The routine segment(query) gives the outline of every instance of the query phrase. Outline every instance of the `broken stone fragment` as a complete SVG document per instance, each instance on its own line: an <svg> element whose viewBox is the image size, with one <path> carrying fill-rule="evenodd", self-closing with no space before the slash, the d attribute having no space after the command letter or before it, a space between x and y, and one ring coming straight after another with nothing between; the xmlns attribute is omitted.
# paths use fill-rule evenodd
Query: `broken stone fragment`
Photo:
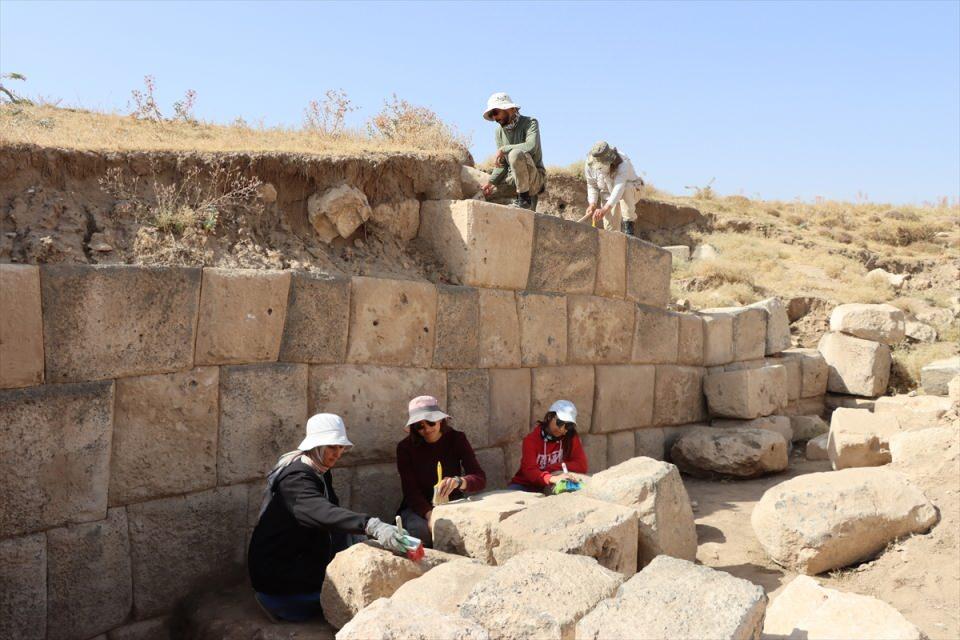
<svg viewBox="0 0 960 640"><path fill-rule="evenodd" d="M903 430L896 415L892 413L879 414L863 409L855 409L839 408L832 414L828 441L828 453L834 469L879 466L890 462L889 442L891 437Z"/></svg>
<svg viewBox="0 0 960 640"><path fill-rule="evenodd" d="M328 243L338 236L347 238L371 216L371 209L365 194L358 189L349 185L344 184L315 193L309 197L307 204L308 219L322 241Z"/></svg>
<svg viewBox="0 0 960 640"><path fill-rule="evenodd" d="M896 307L886 304L866 304L852 303L837 306L830 315L830 331L838 332L864 339L883 343L889 345L895 344L903 339L905 335L905 317L903 311Z"/></svg>
<svg viewBox="0 0 960 640"><path fill-rule="evenodd" d="M488 640L490 636L487 630L475 623L453 615L433 610L429 601L418 601L415 613L407 603L397 603L387 598L380 598L363 609L336 634L336 640L368 640L372 638L383 640L401 640L411 638L427 638L439 640Z"/></svg>
<svg viewBox="0 0 960 640"><path fill-rule="evenodd" d="M699 427L691 430L676 441L671 450L671 459L682 472L698 477L716 477L751 478L786 469L788 465L787 440L776 431L747 427L733 427L721 429L713 427Z"/></svg>
<svg viewBox="0 0 960 640"><path fill-rule="evenodd" d="M824 433L809 440L806 446L805 455L807 460L814 461L829 460L828 445L828 434Z"/></svg>
<svg viewBox="0 0 960 640"><path fill-rule="evenodd" d="M952 379L960 373L960 356L952 357L932 362L921 369L921 384L925 393L932 395L944 396L948 395L948 385Z"/></svg>
<svg viewBox="0 0 960 640"><path fill-rule="evenodd" d="M864 339L837 332L828 332L819 340L818 349L826 361L829 369L827 387L830 392L871 397L879 396L885 392L889 381L891 362L890 346L876 341Z"/></svg>

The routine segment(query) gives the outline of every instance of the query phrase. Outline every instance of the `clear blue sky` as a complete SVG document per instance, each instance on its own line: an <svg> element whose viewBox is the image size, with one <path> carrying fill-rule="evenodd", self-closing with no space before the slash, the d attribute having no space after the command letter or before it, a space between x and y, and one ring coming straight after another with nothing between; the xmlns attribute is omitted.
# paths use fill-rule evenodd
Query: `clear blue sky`
<svg viewBox="0 0 960 640"><path fill-rule="evenodd" d="M299 124L305 105L329 88L342 88L362 108L350 122L359 126L392 94L429 107L470 135L478 161L493 152L493 125L479 118L489 93L505 90L541 123L546 164L566 165L582 157L596 139L606 139L627 153L652 183L675 193L714 178L719 192L786 199L823 197L905 203L960 195L960 3L955 2L531 3L345 3L29 2L0 0L0 70L27 74L29 94L63 98L65 104L122 111L145 74L155 75L161 104L167 107L190 87L198 91L197 116L224 123L236 117L273 124Z"/></svg>

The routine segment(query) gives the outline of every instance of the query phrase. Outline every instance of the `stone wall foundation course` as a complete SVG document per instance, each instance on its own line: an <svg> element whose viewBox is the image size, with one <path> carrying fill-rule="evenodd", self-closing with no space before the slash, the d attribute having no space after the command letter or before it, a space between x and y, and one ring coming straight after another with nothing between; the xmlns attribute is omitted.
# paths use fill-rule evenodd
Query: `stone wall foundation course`
<svg viewBox="0 0 960 640"><path fill-rule="evenodd" d="M0 388L25 387L42 383L44 376L44 353L42 327L43 329L39 269L35 266L7 264L0 264L0 362Z"/></svg>

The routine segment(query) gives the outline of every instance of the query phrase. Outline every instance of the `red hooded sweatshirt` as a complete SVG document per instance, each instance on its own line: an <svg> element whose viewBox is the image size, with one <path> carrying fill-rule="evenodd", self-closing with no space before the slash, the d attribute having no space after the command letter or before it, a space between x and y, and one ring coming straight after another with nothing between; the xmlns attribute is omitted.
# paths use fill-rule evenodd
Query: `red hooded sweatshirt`
<svg viewBox="0 0 960 640"><path fill-rule="evenodd" d="M563 439L548 442L543 438L540 425L538 423L534 428L523 440L520 468L510 482L539 489L548 485L551 474L562 473L562 463L566 463L569 472L588 473L588 462L579 436L575 433L571 440L569 453L566 457L563 452Z"/></svg>

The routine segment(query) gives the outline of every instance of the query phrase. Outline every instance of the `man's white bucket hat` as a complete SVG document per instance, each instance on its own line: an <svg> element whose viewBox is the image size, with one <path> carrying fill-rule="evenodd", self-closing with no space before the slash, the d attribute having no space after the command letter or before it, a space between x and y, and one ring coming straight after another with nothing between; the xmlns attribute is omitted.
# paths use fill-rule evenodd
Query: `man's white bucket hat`
<svg viewBox="0 0 960 640"><path fill-rule="evenodd" d="M310 417L306 424L306 437L297 448L301 451L307 451L320 446L335 445L349 447L353 446L346 435L345 425L341 417L334 414L321 413Z"/></svg>
<svg viewBox="0 0 960 640"><path fill-rule="evenodd" d="M483 115L484 119L490 121L494 119L490 116L491 111L498 109L503 110L513 108L520 108L520 105L514 103L508 94L501 92L491 94L487 102L487 107Z"/></svg>
<svg viewBox="0 0 960 640"><path fill-rule="evenodd" d="M571 401L565 400L556 400L550 407L548 411L550 412L554 412L559 420L576 424L577 418L577 410L575 406Z"/></svg>

